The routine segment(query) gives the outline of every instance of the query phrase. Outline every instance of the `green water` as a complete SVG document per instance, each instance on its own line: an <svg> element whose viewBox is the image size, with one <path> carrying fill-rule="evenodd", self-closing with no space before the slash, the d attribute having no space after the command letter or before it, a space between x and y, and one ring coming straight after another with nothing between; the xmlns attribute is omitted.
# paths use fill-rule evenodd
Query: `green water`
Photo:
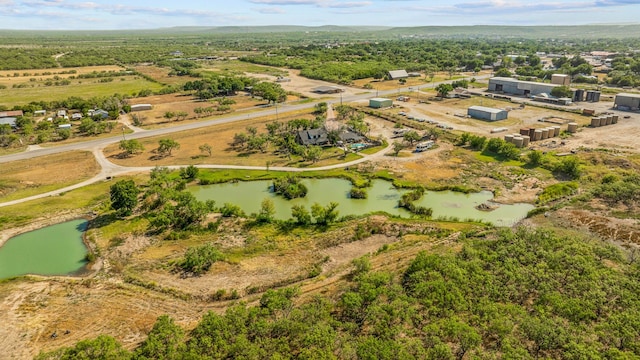
<svg viewBox="0 0 640 360"><path fill-rule="evenodd" d="M85 258L87 250L82 240L82 234L86 229L87 221L80 219L58 224L16 236L8 240L0 249L0 279L28 274L49 275L67 275L82 269L86 264Z"/></svg>
<svg viewBox="0 0 640 360"><path fill-rule="evenodd" d="M249 214L258 212L263 199L268 198L273 201L276 209L275 218L280 219L287 219L291 217L291 208L293 204L303 205L309 209L314 202L325 205L332 201L339 203L338 209L341 216L348 215L361 215L378 211L383 211L392 215L407 217L412 216L409 212L397 206L398 201L403 193L408 191L394 188L390 182L383 180L374 180L371 187L367 188L368 199L352 199L348 197L352 186L350 182L344 179L330 178L328 179L306 179L302 180L309 190L307 196L301 199L287 200L271 192L272 181L253 181L207 185L190 188L194 195L200 200L215 200L217 206L221 206L225 203L231 203L241 207L244 212ZM529 204L500 205L496 210L488 212L476 210L475 206L486 202L492 198L492 193L488 191L470 194L465 194L448 191L436 192L426 191L424 197L417 203L433 209L433 218L444 217L456 217L461 220L470 219L487 221L499 226L509 226L525 217L527 212L534 207Z"/></svg>

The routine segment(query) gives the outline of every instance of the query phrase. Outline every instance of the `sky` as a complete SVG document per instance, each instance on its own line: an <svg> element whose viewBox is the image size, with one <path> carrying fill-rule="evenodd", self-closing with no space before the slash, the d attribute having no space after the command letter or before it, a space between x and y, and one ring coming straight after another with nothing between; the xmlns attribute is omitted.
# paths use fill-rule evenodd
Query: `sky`
<svg viewBox="0 0 640 360"><path fill-rule="evenodd" d="M86 1L64 0L0 0L0 29L72 30L150 29L183 26L237 26L292 25L318 26L327 25L425 26L446 25L560 25L640 23L640 0L419 0L179 0L122 0L110 1L102 0Z"/></svg>

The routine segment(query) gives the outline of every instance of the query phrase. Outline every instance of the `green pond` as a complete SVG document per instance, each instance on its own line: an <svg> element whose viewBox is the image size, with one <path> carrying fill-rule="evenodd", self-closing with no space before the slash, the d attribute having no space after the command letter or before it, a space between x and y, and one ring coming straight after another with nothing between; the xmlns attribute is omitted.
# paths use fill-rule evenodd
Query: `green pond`
<svg viewBox="0 0 640 360"><path fill-rule="evenodd" d="M367 189L368 199L351 199L349 195L352 185L348 180L333 178L326 179L306 179L302 180L309 190L305 198L287 200L271 191L272 181L249 181L206 185L191 188L192 193L200 200L215 200L217 206L221 206L225 203L235 204L248 214L259 212L262 199L269 198L274 202L277 219L287 219L291 217L291 208L293 204L304 205L308 209L315 203L325 205L332 201L337 202L340 215L362 215L373 212L382 211L396 216L410 217L411 213L397 206L398 200L408 190L396 189L391 182L379 179L372 181L372 186ZM487 221L499 226L509 226L522 219L533 206L528 204L499 205L494 211L480 211L474 207L487 202L494 198L490 191L468 194L449 191L426 191L422 199L415 203L433 209L433 218L446 217L455 217L461 220L471 219Z"/></svg>
<svg viewBox="0 0 640 360"><path fill-rule="evenodd" d="M0 247L0 279L8 278L27 274L50 275L68 275L83 269L87 262L85 258L87 251L82 239L82 235L87 226L87 220L79 219L50 226L13 237Z"/></svg>

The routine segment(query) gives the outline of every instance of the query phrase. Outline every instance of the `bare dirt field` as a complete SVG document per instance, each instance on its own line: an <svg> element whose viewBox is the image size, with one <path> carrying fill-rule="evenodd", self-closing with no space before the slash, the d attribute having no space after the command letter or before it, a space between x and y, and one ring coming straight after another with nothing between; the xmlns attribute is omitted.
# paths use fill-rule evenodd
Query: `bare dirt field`
<svg viewBox="0 0 640 360"><path fill-rule="evenodd" d="M612 112L619 116L618 124L595 128L589 127L591 117L564 111L544 108L528 104L521 108L519 103L481 97L472 97L468 99L448 99L440 101L432 101L428 104L420 103L414 99L408 102L396 102L396 106L387 112L397 114L402 111L412 116L429 120L433 120L441 124L451 126L457 131L468 132L490 137L502 137L506 134L518 133L520 128L526 127L540 128L556 125L556 123L547 121L539 121L543 119L561 123L576 122L579 126L579 131L565 139L555 138L530 144L532 148L562 152L568 151L582 147L593 148L607 148L633 152L640 151L636 140L640 134L640 114L611 110L613 103L607 102L585 104L584 106L597 111L597 113ZM505 120L489 122L466 117L467 108L474 105L478 105L509 110L509 117ZM490 130L504 127L509 130L503 132L492 134ZM567 130L567 125L560 125L562 130Z"/></svg>

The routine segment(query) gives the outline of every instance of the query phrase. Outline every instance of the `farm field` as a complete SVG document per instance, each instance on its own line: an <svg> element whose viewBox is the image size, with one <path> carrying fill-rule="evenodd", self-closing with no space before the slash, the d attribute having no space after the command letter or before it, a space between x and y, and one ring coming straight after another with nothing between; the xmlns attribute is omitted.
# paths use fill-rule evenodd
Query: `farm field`
<svg viewBox="0 0 640 360"><path fill-rule="evenodd" d="M72 96L77 97L88 98L87 94L91 94L91 97L102 97L111 96L117 93L131 96L143 90L150 90L155 91L161 89L162 85L148 81L137 76L124 76L115 78L112 82L100 82L100 79L82 79L70 80L70 85L56 86L46 86L42 85L33 87L0 89L0 105L10 106L27 104L31 102L46 101L48 102L67 98Z"/></svg>

